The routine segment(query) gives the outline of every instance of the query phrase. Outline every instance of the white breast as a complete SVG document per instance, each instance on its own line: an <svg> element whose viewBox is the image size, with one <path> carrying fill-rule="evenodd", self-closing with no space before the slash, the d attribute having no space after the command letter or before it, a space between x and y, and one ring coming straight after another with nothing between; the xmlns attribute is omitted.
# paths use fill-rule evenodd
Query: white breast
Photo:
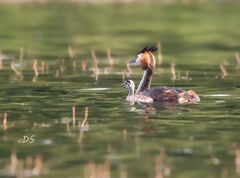
<svg viewBox="0 0 240 178"><path fill-rule="evenodd" d="M136 95L132 96L128 96L126 99L126 101L130 102L134 102L147 103L152 103L153 101L154 100L150 97L142 95Z"/></svg>

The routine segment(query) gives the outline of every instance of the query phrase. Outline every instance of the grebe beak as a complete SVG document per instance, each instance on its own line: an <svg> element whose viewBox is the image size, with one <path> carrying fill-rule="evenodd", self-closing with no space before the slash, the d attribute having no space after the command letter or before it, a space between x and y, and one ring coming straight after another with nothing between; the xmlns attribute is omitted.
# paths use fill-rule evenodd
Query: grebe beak
<svg viewBox="0 0 240 178"><path fill-rule="evenodd" d="M133 60L128 62L128 63L130 66L134 66L138 65L138 64L135 59Z"/></svg>

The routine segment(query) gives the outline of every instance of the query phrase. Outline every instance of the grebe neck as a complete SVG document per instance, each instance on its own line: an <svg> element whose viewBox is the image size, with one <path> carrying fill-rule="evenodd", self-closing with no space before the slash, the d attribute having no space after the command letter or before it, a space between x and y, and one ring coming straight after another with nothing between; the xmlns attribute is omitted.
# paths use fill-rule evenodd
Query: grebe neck
<svg viewBox="0 0 240 178"><path fill-rule="evenodd" d="M128 96L134 96L134 89L130 87L131 88L128 88L129 91Z"/></svg>
<svg viewBox="0 0 240 178"><path fill-rule="evenodd" d="M136 93L137 94L148 89L150 89L153 75L154 70L155 66L155 58L152 53L149 52L150 58L150 63L146 66L141 80L138 86Z"/></svg>
<svg viewBox="0 0 240 178"><path fill-rule="evenodd" d="M140 94L139 93L150 88L152 78L153 74L153 73L152 69L148 68L146 70L145 69L141 80L139 84L137 89L136 94Z"/></svg>

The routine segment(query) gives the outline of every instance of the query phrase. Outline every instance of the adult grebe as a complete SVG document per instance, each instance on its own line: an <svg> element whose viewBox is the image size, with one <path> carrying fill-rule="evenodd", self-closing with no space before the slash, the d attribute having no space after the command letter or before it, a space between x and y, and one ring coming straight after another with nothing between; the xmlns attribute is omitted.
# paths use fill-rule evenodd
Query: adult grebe
<svg viewBox="0 0 240 178"><path fill-rule="evenodd" d="M134 93L135 89L135 85L133 81L132 80L128 80L124 82L121 85L127 88L128 88L129 93L126 99L126 101L133 103L135 102L146 103L152 103L153 101L154 100L150 97L139 94L140 95L135 95Z"/></svg>
<svg viewBox="0 0 240 178"><path fill-rule="evenodd" d="M164 102L170 102L183 104L184 103L196 103L200 101L200 99L198 95L193 91L192 90L186 91L180 88L175 87L157 86L159 87L150 88L154 70L155 68L155 64L156 64L154 55L152 53L158 49L155 47L146 47L141 50L141 51L137 53L135 59L129 62L130 66L136 65L140 65L144 72L141 80L137 89L136 94L139 94L144 95L150 97L155 101Z"/></svg>

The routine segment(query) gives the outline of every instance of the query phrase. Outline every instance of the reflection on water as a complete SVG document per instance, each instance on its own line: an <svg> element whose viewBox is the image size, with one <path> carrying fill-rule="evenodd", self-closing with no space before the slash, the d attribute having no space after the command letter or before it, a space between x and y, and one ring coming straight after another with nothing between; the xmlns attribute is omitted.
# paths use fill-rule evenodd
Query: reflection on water
<svg viewBox="0 0 240 178"><path fill-rule="evenodd" d="M231 5L227 7L215 6L161 6L146 5L136 8L129 4L116 6L92 5L88 6L60 5L56 8L51 5L33 6L0 6L2 25L12 30L0 29L0 82L0 118L1 122L0 139L0 177L79 177L88 178L167 177L240 177L239 121L240 117L239 102L239 54L237 50L239 41L234 35L239 35L239 7ZM130 79L139 81L142 74L140 69L132 69L125 63L134 57L136 51L149 42L154 43L161 48L161 52L155 54L159 65L154 73L153 85L179 86L187 90L191 88L200 94L201 102L193 105L179 105L168 103L154 103L150 105L135 104L131 105L125 101L126 90L120 86L123 80ZM224 42L220 51L213 45L217 42ZM146 25L136 21L136 17L142 20ZM232 9L223 16L226 8ZM27 17L32 17L27 21L22 21Z"/></svg>
<svg viewBox="0 0 240 178"><path fill-rule="evenodd" d="M3 177L29 177L38 176L42 174L43 170L42 165L43 167L42 156L43 155L36 155L36 157L34 159L32 156L28 156L24 159L19 159L18 160L16 151L12 151L9 163L8 162L5 166L5 169L1 170L0 171L0 176Z"/></svg>

